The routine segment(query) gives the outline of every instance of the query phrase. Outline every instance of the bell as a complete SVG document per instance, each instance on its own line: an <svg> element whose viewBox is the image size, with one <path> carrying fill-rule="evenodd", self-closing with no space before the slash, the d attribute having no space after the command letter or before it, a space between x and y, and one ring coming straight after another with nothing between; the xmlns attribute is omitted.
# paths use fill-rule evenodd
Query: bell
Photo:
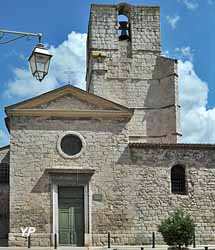
<svg viewBox="0 0 215 250"><path fill-rule="evenodd" d="M128 40L129 39L128 30L128 22L126 21L120 21L119 24L120 25L119 30L121 30L121 35L120 33L119 39L120 41L124 40Z"/></svg>

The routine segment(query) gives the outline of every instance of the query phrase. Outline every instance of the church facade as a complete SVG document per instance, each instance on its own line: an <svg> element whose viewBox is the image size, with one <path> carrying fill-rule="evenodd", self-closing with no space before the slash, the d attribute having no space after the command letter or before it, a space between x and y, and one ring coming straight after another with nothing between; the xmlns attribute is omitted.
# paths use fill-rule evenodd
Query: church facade
<svg viewBox="0 0 215 250"><path fill-rule="evenodd" d="M116 245L135 245L150 244L152 232L156 232L156 243L162 243L162 236L157 232L160 222L179 207L191 215L196 225L196 243L215 243L215 145L205 144L179 144L180 130L180 119L179 114L177 60L161 56L160 33L160 18L159 7L134 6L124 3L116 5L91 5L87 44L87 58L86 91L68 85L5 108L6 116L6 125L10 133L10 145L0 149L0 238L6 240L9 246L25 246L28 242L22 234L23 228L34 227L36 231L31 236L32 246L52 246L56 237L59 245L88 246L99 246L107 244L107 232L111 233L111 242ZM128 19L117 22L122 14Z"/></svg>

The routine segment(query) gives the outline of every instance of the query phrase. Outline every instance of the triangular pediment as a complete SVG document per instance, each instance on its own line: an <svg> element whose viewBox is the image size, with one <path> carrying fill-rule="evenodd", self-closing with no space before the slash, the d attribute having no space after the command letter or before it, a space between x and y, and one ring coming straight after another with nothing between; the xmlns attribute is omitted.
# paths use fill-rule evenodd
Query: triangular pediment
<svg viewBox="0 0 215 250"><path fill-rule="evenodd" d="M33 98L24 101L7 107L6 110L13 109L35 109L33 108L42 109L72 109L76 110L80 108L81 109L97 109L114 110L129 111L128 108L108 100L85 91L76 87L69 85L67 85L48 92Z"/></svg>
<svg viewBox="0 0 215 250"><path fill-rule="evenodd" d="M93 110L100 109L103 108L98 105L93 104L86 101L82 100L76 96L69 94L68 94L51 101L38 106L38 107L35 108L48 109L55 109L74 110Z"/></svg>
<svg viewBox="0 0 215 250"><path fill-rule="evenodd" d="M62 87L38 96L5 108L7 115L13 114L14 115L29 115L31 114L35 116L43 115L46 116L48 115L53 116L65 115L66 117L75 115L77 117L89 116L97 114L97 116L106 114L111 115L111 113L117 115L118 112L120 117L123 113L123 116L127 117L131 116L132 110L119 104L113 102L80 89L69 85L67 85Z"/></svg>
<svg viewBox="0 0 215 250"><path fill-rule="evenodd" d="M85 100L78 98L78 97L71 94L66 94L68 95L65 95L50 101L39 105L32 108L38 109L55 110L53 109L60 110L95 110L99 109L99 110L103 109L102 105L100 105L88 102Z"/></svg>

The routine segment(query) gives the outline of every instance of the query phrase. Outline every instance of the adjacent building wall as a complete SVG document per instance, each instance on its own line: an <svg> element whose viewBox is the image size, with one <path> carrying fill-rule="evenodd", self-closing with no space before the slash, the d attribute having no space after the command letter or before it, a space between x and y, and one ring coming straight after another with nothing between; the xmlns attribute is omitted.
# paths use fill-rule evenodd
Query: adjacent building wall
<svg viewBox="0 0 215 250"><path fill-rule="evenodd" d="M0 180L0 245L1 247L1 242L4 243L3 240L3 239L7 239L8 235L9 227L9 183L7 183L7 180ZM8 164L8 175L9 173L9 146L4 147L0 148L0 171L1 173L1 164ZM0 178L2 178L4 177L0 174Z"/></svg>

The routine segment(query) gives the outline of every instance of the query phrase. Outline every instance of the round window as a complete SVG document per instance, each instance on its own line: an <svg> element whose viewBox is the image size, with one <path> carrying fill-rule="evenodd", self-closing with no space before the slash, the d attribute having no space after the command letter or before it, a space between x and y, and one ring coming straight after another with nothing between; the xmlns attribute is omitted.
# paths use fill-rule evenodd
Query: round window
<svg viewBox="0 0 215 250"><path fill-rule="evenodd" d="M84 140L82 136L74 132L65 134L59 138L57 148L58 146L58 150L61 155L66 158L74 158L79 156L84 146Z"/></svg>

